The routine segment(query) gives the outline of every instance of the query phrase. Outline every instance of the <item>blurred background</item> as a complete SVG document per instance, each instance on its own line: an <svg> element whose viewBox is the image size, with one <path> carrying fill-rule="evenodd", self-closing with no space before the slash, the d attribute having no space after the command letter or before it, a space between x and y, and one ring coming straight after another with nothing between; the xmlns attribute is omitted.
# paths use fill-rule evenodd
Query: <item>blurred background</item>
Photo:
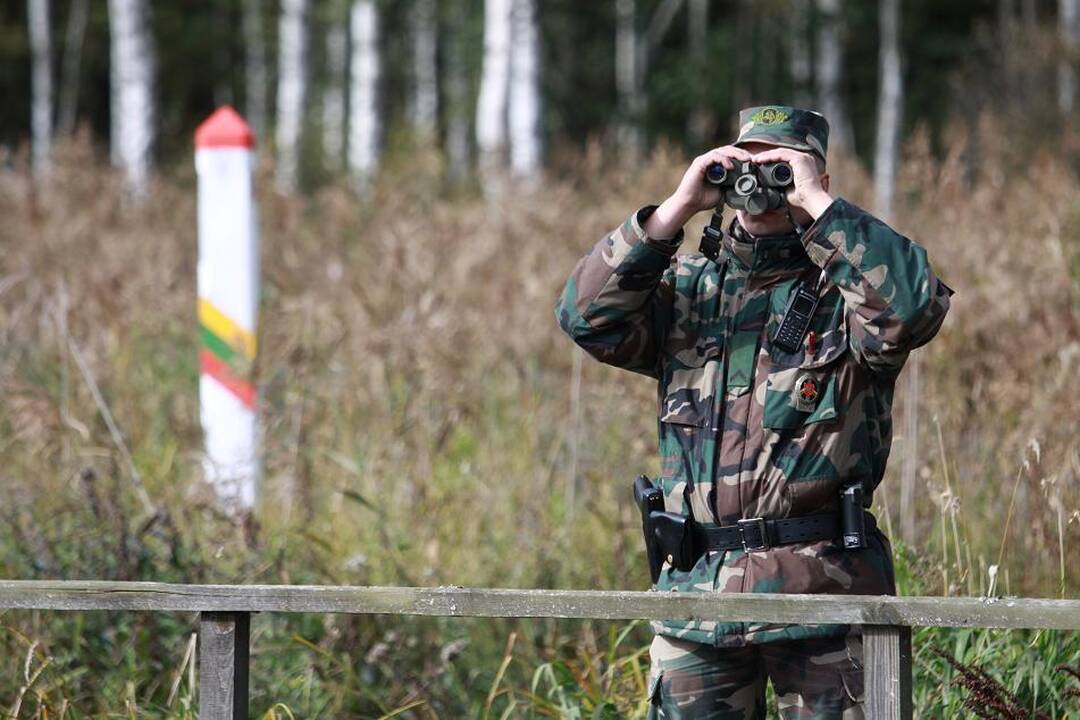
<svg viewBox="0 0 1080 720"><path fill-rule="evenodd" d="M4 0L0 13L0 571L5 578L644 589L649 583L630 483L639 472L658 473L653 383L588 360L556 327L552 307L578 257L640 206L671 194L693 156L734 138L738 108L770 102L820 109L832 124L828 165L835 190L925 246L938 274L958 293L938 339L913 355L898 385L893 457L873 508L894 542L903 594L1077 596L1080 585L1079 381L1080 139L1076 122L1080 16L1077 0L603 0L280 0ZM252 620L254 717L642 717L649 630L640 624L272 615ZM212 111L233 104L255 132L263 272L255 374L264 439L259 505L240 519L222 510L202 476L195 276L197 248L193 131ZM12 717L194 717L191 616L9 612L0 619L0 704ZM1080 666L1076 634L925 629L916 632L916 705L924 716L1080 717L1075 681L1058 666ZM1017 700L1012 715L974 709L944 655L988 672ZM705 216L690 222L683 252L694 252Z"/></svg>

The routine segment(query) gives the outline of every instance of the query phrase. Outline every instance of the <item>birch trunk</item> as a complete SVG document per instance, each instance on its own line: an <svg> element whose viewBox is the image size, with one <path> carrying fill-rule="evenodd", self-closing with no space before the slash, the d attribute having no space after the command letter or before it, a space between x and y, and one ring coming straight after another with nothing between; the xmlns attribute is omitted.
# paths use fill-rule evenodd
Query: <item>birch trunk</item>
<svg viewBox="0 0 1080 720"><path fill-rule="evenodd" d="M500 168L506 143L507 102L509 86L511 19L512 0L485 0L484 33L484 50L476 119L476 138L482 169L488 175Z"/></svg>
<svg viewBox="0 0 1080 720"><path fill-rule="evenodd" d="M52 117L53 113L51 63L51 44L49 20L49 0L28 0L28 19L32 58L32 166L35 177L43 177L48 173L52 134Z"/></svg>
<svg viewBox="0 0 1080 720"><path fill-rule="evenodd" d="M447 106L446 121L446 148L449 176L457 182L467 177L470 165L470 116L471 104L468 97L468 84L465 55L466 51L465 22L467 6L459 0L453 0L456 12L451 15L453 21L448 30L448 42L443 45L445 58Z"/></svg>
<svg viewBox="0 0 1080 720"><path fill-rule="evenodd" d="M696 73L707 74L708 64L706 43L708 27L708 0L690 0L687 15L687 29L690 64ZM702 102L703 93L697 89L695 100L687 124L687 130L692 144L696 147L704 147L712 122L711 114Z"/></svg>
<svg viewBox="0 0 1080 720"><path fill-rule="evenodd" d="M379 145L378 86L381 70L378 50L379 28L379 18L373 0L354 0L351 7L350 26L352 49L350 64L349 140L348 153L349 171L357 191L363 194L368 191L377 165Z"/></svg>
<svg viewBox="0 0 1080 720"><path fill-rule="evenodd" d="M347 40L346 21L335 13L331 26L326 34L325 62L326 74L322 100L322 143L325 168L335 171L340 170L344 164L342 156L345 144L345 126L347 58Z"/></svg>
<svg viewBox="0 0 1080 720"><path fill-rule="evenodd" d="M903 98L902 75L902 60L899 40L900 10L900 0L880 0L879 7L880 44L879 88L874 171L875 206L877 214L888 222L892 220L899 137Z"/></svg>
<svg viewBox="0 0 1080 720"><path fill-rule="evenodd" d="M437 128L438 106L438 72L437 63L438 41L436 0L415 0L410 19L412 28L413 56L413 90L410 108L411 123L418 137L425 142L431 142L435 136Z"/></svg>
<svg viewBox="0 0 1080 720"><path fill-rule="evenodd" d="M264 141L267 124L267 88L268 82L265 31L263 8L263 0L244 0L242 22L242 30L244 41L245 83L245 119L259 143Z"/></svg>
<svg viewBox="0 0 1080 720"><path fill-rule="evenodd" d="M150 152L154 137L154 109L152 95L153 68L152 41L149 32L146 0L109 0L110 51L111 155L114 165L125 168L129 190L138 197L146 194L150 170Z"/></svg>
<svg viewBox="0 0 1080 720"><path fill-rule="evenodd" d="M1076 78L1075 67L1080 49L1080 0L1059 0L1059 32L1061 39L1062 49L1058 64L1058 104L1063 115L1069 117L1075 106L1076 86Z"/></svg>
<svg viewBox="0 0 1080 720"><path fill-rule="evenodd" d="M77 113L81 57L86 28L89 16L89 0L72 0L69 10L65 36L65 42L58 99L57 133L61 135L70 135L75 129Z"/></svg>
<svg viewBox="0 0 1080 720"><path fill-rule="evenodd" d="M789 68L793 89L792 98L797 107L808 108L811 102L811 83L812 73L810 43L810 0L793 0L790 31L787 36L789 47Z"/></svg>
<svg viewBox="0 0 1080 720"><path fill-rule="evenodd" d="M854 151L852 133L842 92L843 68L843 39L839 28L842 21L840 14L840 0L816 0L819 13L817 52L817 87L818 103L830 126L830 147L842 154L848 154Z"/></svg>
<svg viewBox="0 0 1080 720"><path fill-rule="evenodd" d="M615 48L615 75L618 98L619 116L617 121L619 146L626 160L632 163L637 161L644 152L644 136L641 126L644 103L640 63L643 57L640 47L640 39L636 26L636 0L615 0L616 29Z"/></svg>
<svg viewBox="0 0 1080 720"><path fill-rule="evenodd" d="M293 192L297 188L300 145L302 133L306 91L307 39L308 0L283 0L279 26L279 73L277 93L277 116L276 137L277 151L276 184L279 191L285 193Z"/></svg>
<svg viewBox="0 0 1080 720"><path fill-rule="evenodd" d="M510 165L512 173L519 178L534 179L538 174L541 158L540 122L539 45L535 0L514 0L513 5L508 119L510 139Z"/></svg>

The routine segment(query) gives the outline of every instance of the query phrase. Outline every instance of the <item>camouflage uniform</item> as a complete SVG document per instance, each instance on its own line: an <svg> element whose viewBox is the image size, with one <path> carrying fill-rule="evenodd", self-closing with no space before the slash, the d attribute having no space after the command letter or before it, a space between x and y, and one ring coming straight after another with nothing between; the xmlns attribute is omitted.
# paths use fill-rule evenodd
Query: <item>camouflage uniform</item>
<svg viewBox="0 0 1080 720"><path fill-rule="evenodd" d="M862 482L867 498L882 479L891 444L891 410L895 381L910 351L934 337L947 311L951 292L932 272L924 249L850 202L837 198L802 235L752 238L734 223L716 263L700 255L675 255L684 231L669 241L648 237L642 229L656 205L643 207L601 240L578 262L556 306L557 321L575 342L598 360L656 378L661 473L657 481L664 494L666 511L688 514L705 526L730 525L742 518L785 518L838 511L841 488ZM849 673L848 696L861 681L858 630L847 626L656 620L651 689L661 717L745 717L741 710L723 712L727 690L697 691L704 669L727 663L744 676L754 667L780 682L766 653L794 660L804 669L829 665L834 679L832 691L808 690L814 697L791 700L810 707L816 697L834 696L844 674ZM890 544L875 528L865 549L847 552L828 540L749 551L706 552L687 573L665 564L655 589L663 591L895 594ZM773 105L742 111L739 142L757 141L825 155L828 128L822 115ZM772 338L794 287L802 281L818 287L819 301L803 346L791 354L773 345ZM840 700L827 700L821 714L800 710L784 717L839 717ZM673 695L687 691L696 701L680 711Z"/></svg>

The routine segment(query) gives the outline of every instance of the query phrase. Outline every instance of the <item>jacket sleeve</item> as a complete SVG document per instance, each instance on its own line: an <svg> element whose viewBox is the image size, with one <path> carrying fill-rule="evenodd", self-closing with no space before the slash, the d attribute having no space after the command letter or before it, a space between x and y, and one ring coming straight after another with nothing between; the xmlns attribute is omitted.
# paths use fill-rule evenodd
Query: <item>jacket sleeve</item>
<svg viewBox="0 0 1080 720"><path fill-rule="evenodd" d="M843 199L836 199L804 234L803 241L810 259L821 267L841 292L848 310L849 340L852 349L864 364L875 372L894 374L900 371L910 351L926 343L936 334L949 308L952 290L939 280L930 266L925 249L893 230L879 219Z"/></svg>
<svg viewBox="0 0 1080 720"><path fill-rule="evenodd" d="M580 347L602 362L656 378L659 374L659 352L670 316L677 260L674 256L684 237L682 228L672 240L660 240L646 236L643 226L657 206L651 205L642 208L630 216L622 225L599 240L574 268L555 307L555 314L560 326Z"/></svg>

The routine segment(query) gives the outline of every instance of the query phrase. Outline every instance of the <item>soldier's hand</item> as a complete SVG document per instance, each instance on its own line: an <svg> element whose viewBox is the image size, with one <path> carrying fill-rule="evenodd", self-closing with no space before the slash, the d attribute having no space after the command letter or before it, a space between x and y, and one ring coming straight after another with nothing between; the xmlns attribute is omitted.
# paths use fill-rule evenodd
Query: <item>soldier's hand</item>
<svg viewBox="0 0 1080 720"><path fill-rule="evenodd" d="M646 223L644 230L651 237L665 239L672 238L692 216L703 210L713 209L722 202L721 191L715 186L705 182L705 171L710 164L718 162L728 169L734 169L736 161L748 161L752 159L752 155L744 149L729 145L713 149L695 158L685 173L676 191L659 206Z"/></svg>
<svg viewBox="0 0 1080 720"><path fill-rule="evenodd" d="M781 161L787 162L793 170L793 181L787 192L787 200L790 206L803 209L816 219L833 200L822 184L824 175L819 173L814 155L787 148L773 148L753 155L753 162L760 164Z"/></svg>

